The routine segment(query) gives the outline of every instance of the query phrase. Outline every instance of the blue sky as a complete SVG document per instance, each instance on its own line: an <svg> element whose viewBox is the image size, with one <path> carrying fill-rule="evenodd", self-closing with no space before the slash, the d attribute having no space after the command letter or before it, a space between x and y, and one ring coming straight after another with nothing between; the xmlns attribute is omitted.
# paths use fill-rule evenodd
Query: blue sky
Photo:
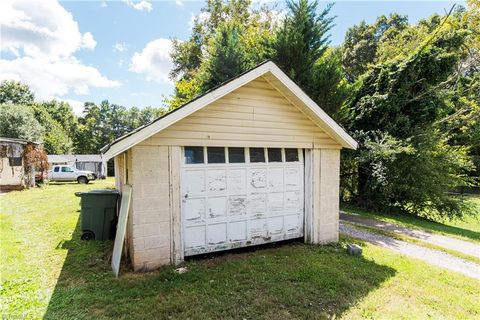
<svg viewBox="0 0 480 320"><path fill-rule="evenodd" d="M172 93L173 85L166 78L170 64L168 60L169 38L187 39L189 35L192 17L199 14L203 1L90 1L68 1L44 0L31 2L27 0L7 0L0 9L0 21L2 25L2 48L0 60L0 79L11 78L29 83L39 99L58 98L72 102L78 112L83 101L99 102L105 99L126 106L162 106L163 97ZM362 20L373 22L378 15L396 12L407 15L412 23L436 13L444 13L453 5L454 1L338 1L331 12L337 16L331 37L333 46L342 42L347 29ZM42 27L49 28L53 31L41 37L38 32L25 32ZM28 20L33 26L19 26L17 22L23 18L26 25ZM277 2L277 9L283 9L283 2ZM51 19L43 19L41 13L46 14ZM320 7L324 7L328 2L320 2Z"/></svg>

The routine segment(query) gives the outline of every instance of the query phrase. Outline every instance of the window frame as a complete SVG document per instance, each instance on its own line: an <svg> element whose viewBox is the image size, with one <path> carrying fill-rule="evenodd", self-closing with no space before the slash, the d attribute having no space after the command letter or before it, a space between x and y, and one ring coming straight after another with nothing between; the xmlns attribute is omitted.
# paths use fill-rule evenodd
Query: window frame
<svg viewBox="0 0 480 320"><path fill-rule="evenodd" d="M183 149L183 164L186 165L203 165L207 164L206 149L206 147L204 146L185 146L181 149ZM198 148L202 150L202 161L201 163L199 162L188 163L187 160L186 152L188 148Z"/></svg>
<svg viewBox="0 0 480 320"><path fill-rule="evenodd" d="M269 147L264 149L266 149L267 161L267 163L281 163L285 162L284 159L284 151L283 153L284 148L278 147ZM280 152L280 161L271 161L270 158L269 150L271 149L278 149Z"/></svg>
<svg viewBox="0 0 480 320"><path fill-rule="evenodd" d="M238 164L238 165L247 163L247 154L246 149L248 149L249 148L241 147L226 147L227 158L228 162L226 163L231 164ZM231 162L230 155L230 149L242 149L243 151L243 161L241 162Z"/></svg>
<svg viewBox="0 0 480 320"><path fill-rule="evenodd" d="M207 146L205 152L206 150L206 160L207 160L205 164L219 165L220 164L228 164L227 159L228 153L227 155L226 147L211 146ZM209 156L208 149L210 148L214 148L223 149L223 162L210 162L209 160Z"/></svg>
<svg viewBox="0 0 480 320"><path fill-rule="evenodd" d="M284 148L285 158L285 163L294 162L302 162L302 158L300 154L300 150L297 148ZM296 150L297 158L297 160L291 161L290 162L287 158L287 149L294 150Z"/></svg>

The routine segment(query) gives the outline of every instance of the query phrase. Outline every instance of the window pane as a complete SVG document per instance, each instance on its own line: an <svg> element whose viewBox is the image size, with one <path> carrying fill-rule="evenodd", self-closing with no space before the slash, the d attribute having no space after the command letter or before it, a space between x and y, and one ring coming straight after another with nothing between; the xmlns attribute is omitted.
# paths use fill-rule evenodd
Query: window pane
<svg viewBox="0 0 480 320"><path fill-rule="evenodd" d="M289 162L295 162L299 161L298 153L298 149L288 148L285 149L285 153L286 161Z"/></svg>
<svg viewBox="0 0 480 320"><path fill-rule="evenodd" d="M225 163L225 148L223 147L207 147L207 153L208 163Z"/></svg>
<svg viewBox="0 0 480 320"><path fill-rule="evenodd" d="M60 168L61 167L55 167L54 170L54 172L59 172Z"/></svg>
<svg viewBox="0 0 480 320"><path fill-rule="evenodd" d="M204 156L203 147L186 147L184 148L185 152L185 163L188 164L193 164L204 163Z"/></svg>
<svg viewBox="0 0 480 320"><path fill-rule="evenodd" d="M229 159L229 163L244 163L245 161L245 153L244 148L234 147L230 147L232 148L228 148Z"/></svg>
<svg viewBox="0 0 480 320"><path fill-rule="evenodd" d="M282 158L281 149L279 148L268 148L268 161L271 162L282 162Z"/></svg>
<svg viewBox="0 0 480 320"><path fill-rule="evenodd" d="M265 159L264 148L251 148L249 149L250 153L250 162L254 163L261 162L265 162Z"/></svg>
<svg viewBox="0 0 480 320"><path fill-rule="evenodd" d="M61 170L63 172L68 172L67 169L67 167L62 167Z"/></svg>
<svg viewBox="0 0 480 320"><path fill-rule="evenodd" d="M9 160L9 164L11 167L16 166L22 166L22 157L10 157Z"/></svg>

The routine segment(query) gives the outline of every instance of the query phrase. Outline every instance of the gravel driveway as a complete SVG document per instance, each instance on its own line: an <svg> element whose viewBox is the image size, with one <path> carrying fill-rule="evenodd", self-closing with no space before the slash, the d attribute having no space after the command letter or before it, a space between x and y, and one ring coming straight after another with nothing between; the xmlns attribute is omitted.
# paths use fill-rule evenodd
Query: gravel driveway
<svg viewBox="0 0 480 320"><path fill-rule="evenodd" d="M480 280L480 265L451 255L441 251L431 249L382 235L372 233L367 231L356 229L343 223L340 223L340 232L351 237L357 238L392 250L410 257L425 261L425 262L457 272L472 278Z"/></svg>
<svg viewBox="0 0 480 320"><path fill-rule="evenodd" d="M402 226L373 219L366 218L356 215L348 214L344 212L340 212L340 219L346 221L393 232L414 238L424 242L443 247L444 248L453 250L476 257L480 259L480 245L472 242L464 241L454 238L441 235L435 234L420 230L412 229Z"/></svg>

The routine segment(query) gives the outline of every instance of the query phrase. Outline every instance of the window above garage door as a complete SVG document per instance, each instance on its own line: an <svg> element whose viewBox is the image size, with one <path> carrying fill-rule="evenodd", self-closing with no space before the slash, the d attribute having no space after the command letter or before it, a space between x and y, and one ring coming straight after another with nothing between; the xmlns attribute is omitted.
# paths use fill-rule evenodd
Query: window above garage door
<svg viewBox="0 0 480 320"><path fill-rule="evenodd" d="M256 164L267 163L298 162L302 162L303 156L302 149L290 148L259 148L255 147L251 148L229 147L208 147L188 146L184 148L184 165L224 164L258 163Z"/></svg>

